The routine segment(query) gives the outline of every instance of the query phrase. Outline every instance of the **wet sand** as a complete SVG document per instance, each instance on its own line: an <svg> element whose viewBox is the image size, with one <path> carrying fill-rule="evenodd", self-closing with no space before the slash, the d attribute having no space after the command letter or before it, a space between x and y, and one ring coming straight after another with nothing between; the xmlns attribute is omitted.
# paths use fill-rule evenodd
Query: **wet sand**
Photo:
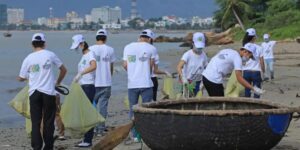
<svg viewBox="0 0 300 150"><path fill-rule="evenodd" d="M300 98L295 97L298 92L300 96L300 52L299 48L300 44L296 43L281 43L276 46L275 51L276 62L275 63L275 80L270 82L264 82L263 87L267 92L261 98L289 106L300 106ZM0 150L25 150L30 149L30 139L28 138L24 128L0 128ZM128 122L128 112L125 108L123 101L126 94L126 88L118 93L113 93L109 105L109 117L107 121L108 126L117 126ZM296 150L300 149L300 120L298 121L292 120L288 132L279 144L273 150ZM175 72L177 63L184 51L183 47L177 49L165 51L160 53L161 62L165 64L163 68L168 70L170 72ZM80 149L74 147L75 143L82 139L73 139L67 136L68 140L64 141L56 141L55 144L56 149ZM240 44L239 43L225 46L212 46L207 49L208 56L213 56L217 51L228 47L238 49ZM122 142L115 150L139 149L141 148L141 144L125 145ZM126 75L122 70L118 70L119 74ZM99 137L94 138L94 143L99 141ZM143 149L148 149L144 144ZM160 88L162 87L161 80L160 81Z"/></svg>

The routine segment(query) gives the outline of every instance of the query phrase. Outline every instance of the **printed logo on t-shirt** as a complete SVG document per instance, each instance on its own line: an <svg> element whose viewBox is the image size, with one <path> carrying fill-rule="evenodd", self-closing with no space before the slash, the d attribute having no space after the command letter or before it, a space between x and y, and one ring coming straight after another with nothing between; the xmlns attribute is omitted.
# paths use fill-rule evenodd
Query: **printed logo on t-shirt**
<svg viewBox="0 0 300 150"><path fill-rule="evenodd" d="M268 47L266 51L266 54L269 54L271 50L269 49L271 49L271 45L268 45Z"/></svg>
<svg viewBox="0 0 300 150"><path fill-rule="evenodd" d="M227 55L228 54L221 54L217 57L220 59L225 60Z"/></svg>
<svg viewBox="0 0 300 150"><path fill-rule="evenodd" d="M82 62L83 65L86 65L86 61L85 58Z"/></svg>
<svg viewBox="0 0 300 150"><path fill-rule="evenodd" d="M135 63L136 61L136 55L129 55L127 56L128 58L128 62L131 63Z"/></svg>
<svg viewBox="0 0 300 150"><path fill-rule="evenodd" d="M99 55L96 55L96 61L99 62L100 62L101 58Z"/></svg>
<svg viewBox="0 0 300 150"><path fill-rule="evenodd" d="M106 62L110 62L110 58L109 55L106 55L106 56L102 58L102 61Z"/></svg>
<svg viewBox="0 0 300 150"><path fill-rule="evenodd" d="M51 64L50 60L47 60L43 66L43 69L47 70L51 68Z"/></svg>
<svg viewBox="0 0 300 150"><path fill-rule="evenodd" d="M148 60L150 58L148 58L146 53L145 52L143 56L138 59L143 62Z"/></svg>
<svg viewBox="0 0 300 150"><path fill-rule="evenodd" d="M39 72L40 70L39 64L34 64L36 65L32 65L30 69L30 72L35 73Z"/></svg>
<svg viewBox="0 0 300 150"><path fill-rule="evenodd" d="M191 76L190 80L195 81L200 81L202 78L202 70L205 69L201 67L203 66L201 66L197 68L195 72L191 74Z"/></svg>
<svg viewBox="0 0 300 150"><path fill-rule="evenodd" d="M203 40L202 37L199 37L198 40L200 42L204 41Z"/></svg>

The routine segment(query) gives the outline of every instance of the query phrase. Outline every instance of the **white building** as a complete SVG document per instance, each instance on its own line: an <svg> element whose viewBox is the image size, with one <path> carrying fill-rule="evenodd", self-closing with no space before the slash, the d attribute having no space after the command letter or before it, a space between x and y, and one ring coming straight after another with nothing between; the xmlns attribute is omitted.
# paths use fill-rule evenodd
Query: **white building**
<svg viewBox="0 0 300 150"><path fill-rule="evenodd" d="M166 22L164 21L157 21L159 22L155 22L155 27L158 28L162 28L166 27Z"/></svg>
<svg viewBox="0 0 300 150"><path fill-rule="evenodd" d="M200 26L211 25L214 23L214 19L211 17L205 18L201 18L197 16L194 16L192 19L192 24L191 22L192 26L196 26L194 25L197 24Z"/></svg>
<svg viewBox="0 0 300 150"><path fill-rule="evenodd" d="M102 28L105 29L121 29L121 24L118 24L114 23L112 24L102 24Z"/></svg>
<svg viewBox="0 0 300 150"><path fill-rule="evenodd" d="M48 19L44 17L41 17L37 19L38 26L39 25L47 25L48 23Z"/></svg>
<svg viewBox="0 0 300 150"><path fill-rule="evenodd" d="M91 12L91 21L96 23L100 22L98 21L100 20L107 24L108 23L117 23L119 19L120 21L121 19L121 8L119 7L111 8L107 6L99 8L93 8Z"/></svg>
<svg viewBox="0 0 300 150"><path fill-rule="evenodd" d="M74 11L70 11L72 12L67 12L66 15L66 19L68 22L72 22L70 21L79 17L79 15Z"/></svg>
<svg viewBox="0 0 300 150"><path fill-rule="evenodd" d="M125 20L121 20L121 25L124 27L129 27L128 21L129 22L131 20L127 19L123 19Z"/></svg>
<svg viewBox="0 0 300 150"><path fill-rule="evenodd" d="M120 22L122 17L121 8L119 7L114 7L116 8L111 8L109 12L109 23L116 23Z"/></svg>
<svg viewBox="0 0 300 150"><path fill-rule="evenodd" d="M91 15L85 15L85 22L87 23L91 23L92 22L92 18Z"/></svg>
<svg viewBox="0 0 300 150"><path fill-rule="evenodd" d="M64 18L49 18L47 24L47 26L52 28L56 28L60 25L58 24L63 24L67 23L66 19Z"/></svg>
<svg viewBox="0 0 300 150"><path fill-rule="evenodd" d="M22 23L24 20L24 9L14 8L8 8L7 11L7 20L8 24L22 24Z"/></svg>

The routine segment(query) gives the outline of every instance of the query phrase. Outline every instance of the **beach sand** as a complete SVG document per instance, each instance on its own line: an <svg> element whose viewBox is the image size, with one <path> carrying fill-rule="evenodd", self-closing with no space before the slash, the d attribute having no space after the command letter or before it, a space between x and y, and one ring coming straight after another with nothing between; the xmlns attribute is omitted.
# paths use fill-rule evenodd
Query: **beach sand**
<svg viewBox="0 0 300 150"><path fill-rule="evenodd" d="M300 106L300 98L296 97L297 93L300 93L300 49L299 51L300 44L296 43L279 43L274 50L276 59L275 66L275 80L273 81L263 83L263 87L267 92L261 98L289 106L298 107ZM25 150L30 149L30 139L28 138L24 128L2 128L0 131L0 150ZM128 122L128 111L125 109L123 101L126 94L126 89L120 93L116 94L113 93L109 104L109 117L107 121L108 126L117 126ZM273 150L296 150L300 149L300 120L298 121L292 120L288 132L279 144ZM178 49L165 51L160 53L161 62L165 63L169 67L164 68L171 72L175 72L177 63L184 51L184 49L180 48ZM82 139L72 139L68 136L66 141L55 141L55 149L80 149L74 147L75 143ZM211 56L221 49L230 48L238 49L240 45L240 41L239 43L223 46L210 46L207 50L208 56ZM122 142L115 150L140 149L142 144L125 145ZM101 138L97 137L93 139L95 144ZM160 80L160 89L162 86L162 80ZM143 149L149 149L144 144Z"/></svg>

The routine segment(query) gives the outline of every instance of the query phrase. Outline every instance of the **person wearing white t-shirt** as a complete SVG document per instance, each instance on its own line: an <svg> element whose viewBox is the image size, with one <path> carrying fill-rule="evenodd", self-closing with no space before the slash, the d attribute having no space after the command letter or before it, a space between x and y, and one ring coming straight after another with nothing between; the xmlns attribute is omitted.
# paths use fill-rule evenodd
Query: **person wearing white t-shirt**
<svg viewBox="0 0 300 150"><path fill-rule="evenodd" d="M62 62L54 53L50 51L45 49L45 42L46 42L44 34L40 33L33 34L32 40L33 52L26 57L23 62L18 79L19 81L23 81L28 80L29 84L30 113L32 125L31 141L31 145L34 150L41 150L44 144L44 149L51 150L53 149L54 140L53 136L55 128L54 124L56 113L56 97L55 86L60 84L64 78L67 71ZM55 83L54 68L55 67L59 68L60 72L58 78ZM43 134L40 132L42 119L43 119Z"/></svg>
<svg viewBox="0 0 300 150"><path fill-rule="evenodd" d="M270 78L272 81L274 78L274 70L273 66L274 62L274 54L273 49L275 45L278 42L274 41L270 41L270 35L265 33L263 37L264 41L261 45L261 46L263 50L263 54L265 66L265 76L264 74L265 79L263 80L268 80Z"/></svg>
<svg viewBox="0 0 300 150"><path fill-rule="evenodd" d="M256 48L254 44L249 43L242 47L238 53L237 51L230 49L226 49L222 50L213 57L208 64L206 68L202 73L203 77L203 83L209 95L209 96L213 96L224 97L224 89L223 85L224 81L224 78L234 70L236 74L237 81L243 86L252 90L257 94L260 95L264 93L264 90L261 89L255 86L253 86L243 78L242 73L242 63L244 63L250 59L254 59L252 54L254 53Z"/></svg>
<svg viewBox="0 0 300 150"><path fill-rule="evenodd" d="M72 45L71 45L70 49L78 49L78 48L82 49L82 53L83 55L81 59L78 64L78 74L74 77L74 82L78 82L81 86L81 87L92 104L95 94L95 84L94 86L95 80L95 71L97 66L95 57L94 56L93 52L90 51L87 43L84 38L82 34L77 34L72 37L73 41ZM92 128L87 132L85 134L82 142L75 146L78 147L88 147L92 146L92 141L94 133L94 128Z"/></svg>
<svg viewBox="0 0 300 150"><path fill-rule="evenodd" d="M158 67L159 63L159 57L156 47L154 53L155 54L154 63L154 67L152 69L151 79L153 83L153 101L156 101L157 99L157 97L158 85L159 87L158 82L157 75L167 75L169 77L173 76L167 71L160 70ZM155 39L155 35L153 31L149 29L145 29L147 30L144 30L144 32L148 32L151 37L150 38L150 43L152 46Z"/></svg>
<svg viewBox="0 0 300 150"><path fill-rule="evenodd" d="M263 76L265 68L264 65L264 61L262 48L259 45L255 44L256 38L257 37L255 29L251 28L248 28L243 40L243 45L250 43L254 44L256 47L256 49L254 53L253 54L254 59L251 59L245 63L242 67L243 71L243 76L248 82L254 86L261 88L262 78L262 74ZM251 89L247 88L245 88L245 97L251 97ZM254 98L260 98L260 95L254 93Z"/></svg>
<svg viewBox="0 0 300 150"><path fill-rule="evenodd" d="M202 78L202 73L204 70L208 62L207 57L204 51L203 50L205 47L205 36L202 32L197 32L193 34L193 49L190 50L184 53L177 67L177 71L181 80L182 84L186 84L194 82L196 83L193 92L193 96L196 96L199 90L200 90L200 86Z"/></svg>
<svg viewBox="0 0 300 150"><path fill-rule="evenodd" d="M151 38L151 32L143 31L140 35L139 42L134 42L125 46L123 56L123 68L127 71L128 81L128 95L130 107L129 116L130 119L134 119L132 107L138 103L138 99L141 95L143 103L150 102L153 98L153 83L151 79L151 73L154 66L155 53L155 47L150 44ZM133 128L132 134L134 141L137 141L137 133Z"/></svg>
<svg viewBox="0 0 300 150"><path fill-rule="evenodd" d="M107 31L103 29L101 29L97 31L96 36L96 44L88 48L94 53L96 59L97 67L95 73L95 83L96 91L94 99L97 105L99 102L99 111L102 116L106 119L108 114L107 108L108 106L108 102L111 95L112 78L113 72L113 67L114 63L116 60L115 56L114 49L106 44L107 40ZM103 135L107 130L105 126L105 122L99 125L96 130L99 135Z"/></svg>

